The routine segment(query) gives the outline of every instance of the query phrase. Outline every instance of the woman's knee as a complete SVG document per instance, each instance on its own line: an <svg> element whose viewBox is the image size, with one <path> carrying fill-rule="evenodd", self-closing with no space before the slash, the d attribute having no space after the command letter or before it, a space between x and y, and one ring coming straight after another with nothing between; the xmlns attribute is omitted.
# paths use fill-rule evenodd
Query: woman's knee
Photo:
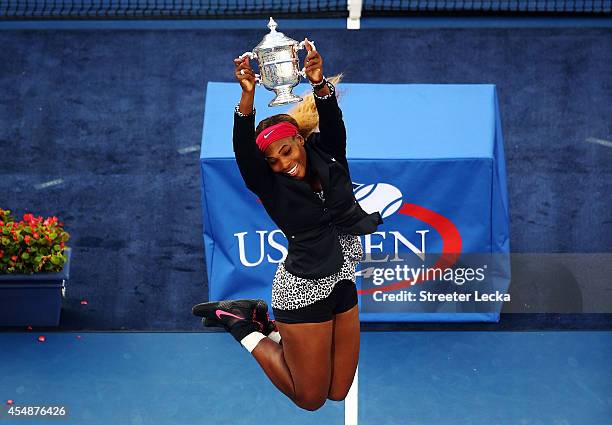
<svg viewBox="0 0 612 425"><path fill-rule="evenodd" d="M317 410L322 407L325 403L328 398L324 395L314 393L306 394L296 398L295 403L300 407L306 410L313 411Z"/></svg>

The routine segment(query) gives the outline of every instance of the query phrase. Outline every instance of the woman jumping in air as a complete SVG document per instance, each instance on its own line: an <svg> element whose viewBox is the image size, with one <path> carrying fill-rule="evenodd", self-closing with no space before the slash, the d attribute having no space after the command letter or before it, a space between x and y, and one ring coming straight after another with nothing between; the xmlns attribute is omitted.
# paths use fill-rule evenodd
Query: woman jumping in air
<svg viewBox="0 0 612 425"><path fill-rule="evenodd" d="M346 154L346 131L333 84L324 78L322 56L305 39L308 52L305 62L306 74L312 86L318 121L319 132L311 132L316 125L301 125L289 114L280 114L264 119L255 127L254 97L256 82L248 57L235 59L235 76L242 88L242 96L234 114L233 147L240 172L248 189L258 196L270 217L288 238L288 253L284 262L279 263L272 285L272 307L276 321L269 321L266 303L262 300L233 300L205 303L194 306L193 314L205 318L205 326L222 326L251 353L275 386L301 408L315 411L328 400L344 400L353 381L358 362L360 334L355 277L355 269L363 254L358 235L373 233L382 222L379 212L368 214L359 205L354 197Z"/></svg>

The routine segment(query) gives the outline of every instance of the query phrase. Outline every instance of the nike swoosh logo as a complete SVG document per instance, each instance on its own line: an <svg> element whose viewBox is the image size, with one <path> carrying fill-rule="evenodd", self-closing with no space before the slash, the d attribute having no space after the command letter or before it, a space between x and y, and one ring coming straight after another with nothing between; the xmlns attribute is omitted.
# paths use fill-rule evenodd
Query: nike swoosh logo
<svg viewBox="0 0 612 425"><path fill-rule="evenodd" d="M217 309L215 313L219 320L220 319L222 315L226 315L232 317L243 320L245 320L244 318L222 310Z"/></svg>
<svg viewBox="0 0 612 425"><path fill-rule="evenodd" d="M264 138L265 139L266 139L277 129L273 129L273 130L263 136Z"/></svg>

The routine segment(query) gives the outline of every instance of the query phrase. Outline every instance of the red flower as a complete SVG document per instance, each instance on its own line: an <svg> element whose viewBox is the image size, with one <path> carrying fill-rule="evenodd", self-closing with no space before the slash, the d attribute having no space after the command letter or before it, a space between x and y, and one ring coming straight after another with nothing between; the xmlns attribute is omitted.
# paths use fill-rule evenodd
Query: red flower
<svg viewBox="0 0 612 425"><path fill-rule="evenodd" d="M17 256L13 255L11 258L12 261L17 261Z"/></svg>
<svg viewBox="0 0 612 425"><path fill-rule="evenodd" d="M0 250L0 258L3 258L4 254L4 251L2 250Z"/></svg>
<svg viewBox="0 0 612 425"><path fill-rule="evenodd" d="M30 221L34 219L34 215L30 213L26 214L23 215L23 220L26 221Z"/></svg>
<svg viewBox="0 0 612 425"><path fill-rule="evenodd" d="M64 242L61 242L60 244L60 248L62 248L62 250L65 246Z"/></svg>
<svg viewBox="0 0 612 425"><path fill-rule="evenodd" d="M0 222L0 227L4 226L4 223L1 219Z"/></svg>
<svg viewBox="0 0 612 425"><path fill-rule="evenodd" d="M30 245L29 244L31 239L29 235L26 235L24 239L26 244Z"/></svg>
<svg viewBox="0 0 612 425"><path fill-rule="evenodd" d="M37 239L39 238L39 234L35 232L34 231L33 236L36 240Z"/></svg>

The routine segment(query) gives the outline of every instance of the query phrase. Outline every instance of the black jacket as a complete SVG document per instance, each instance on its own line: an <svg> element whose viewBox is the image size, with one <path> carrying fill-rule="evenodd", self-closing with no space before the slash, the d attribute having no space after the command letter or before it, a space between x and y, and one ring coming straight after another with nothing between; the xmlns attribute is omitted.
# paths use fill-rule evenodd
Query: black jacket
<svg viewBox="0 0 612 425"><path fill-rule="evenodd" d="M308 163L319 175L325 196L323 204L307 182L294 179L281 173L274 173L255 143L255 114L244 117L234 113L233 146L239 170L248 188L257 195L271 218L285 234L288 240L288 254L284 263L286 270L297 276L305 278L321 278L339 271L343 262L342 250L338 238L338 232L356 235L370 234L383 222L379 212L368 214L357 203L353 191L346 154L346 132L341 112L334 94L327 99L314 98L319 115L319 133L313 133L305 142Z"/></svg>

